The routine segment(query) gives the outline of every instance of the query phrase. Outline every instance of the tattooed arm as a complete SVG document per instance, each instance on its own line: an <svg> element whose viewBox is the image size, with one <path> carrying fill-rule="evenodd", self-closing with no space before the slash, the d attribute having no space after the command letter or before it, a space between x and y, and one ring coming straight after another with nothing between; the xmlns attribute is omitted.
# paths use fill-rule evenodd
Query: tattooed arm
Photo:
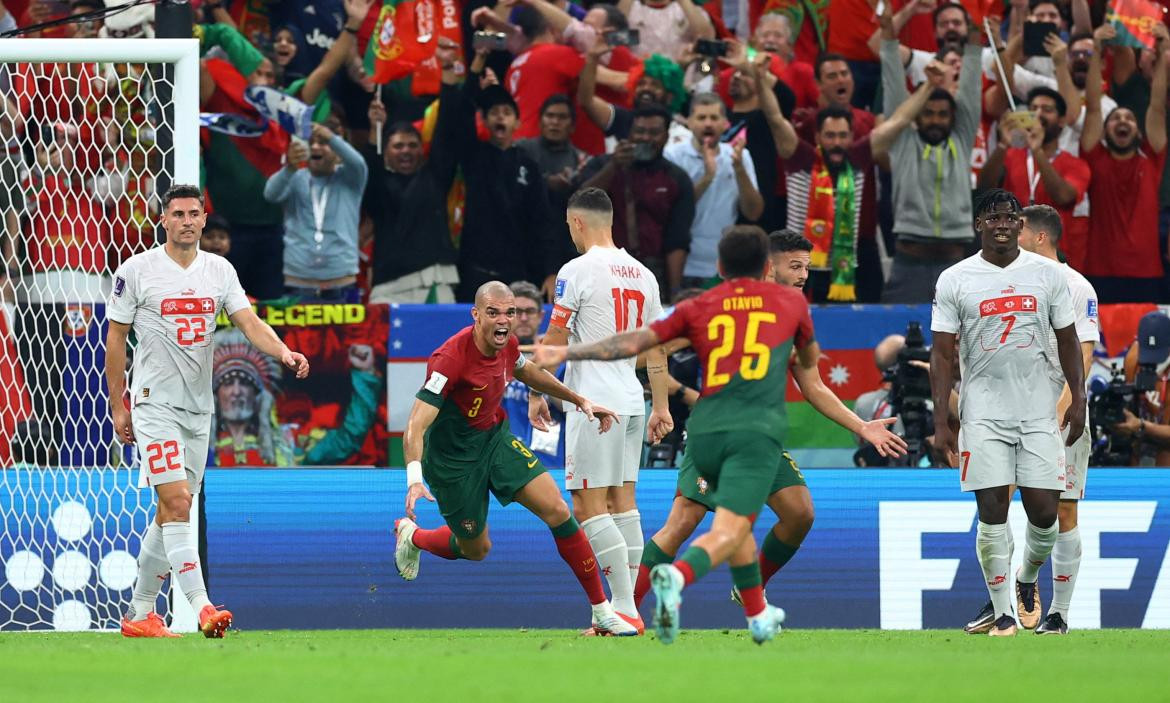
<svg viewBox="0 0 1170 703"><path fill-rule="evenodd" d="M649 327L609 337L594 343L567 347L538 345L534 349L532 361L544 368L556 368L561 363L567 360L611 360L632 357L659 344L658 336Z"/></svg>

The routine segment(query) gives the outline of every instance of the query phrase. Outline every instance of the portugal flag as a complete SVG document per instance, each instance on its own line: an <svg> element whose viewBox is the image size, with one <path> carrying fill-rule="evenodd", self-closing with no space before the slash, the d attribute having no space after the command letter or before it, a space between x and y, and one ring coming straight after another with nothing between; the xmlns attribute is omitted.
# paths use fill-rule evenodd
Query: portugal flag
<svg viewBox="0 0 1170 703"><path fill-rule="evenodd" d="M1112 0L1106 18L1117 30L1116 44L1135 48L1154 49L1156 41L1153 32L1155 26L1163 21L1163 8L1154 2L1147 0Z"/></svg>
<svg viewBox="0 0 1170 703"><path fill-rule="evenodd" d="M365 60L366 73L377 83L382 84L408 76L422 62L433 56L436 44L435 0L385 0L367 49Z"/></svg>

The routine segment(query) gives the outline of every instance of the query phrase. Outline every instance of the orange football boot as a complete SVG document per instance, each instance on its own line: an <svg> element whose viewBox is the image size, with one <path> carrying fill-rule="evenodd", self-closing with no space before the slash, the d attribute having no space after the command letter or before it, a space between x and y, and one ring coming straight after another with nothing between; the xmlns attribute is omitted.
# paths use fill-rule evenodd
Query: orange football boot
<svg viewBox="0 0 1170 703"><path fill-rule="evenodd" d="M223 638L226 630L231 626L233 617L231 612L226 610L217 610L215 606L211 605L207 605L201 611L199 615L200 629L206 638Z"/></svg>
<svg viewBox="0 0 1170 703"><path fill-rule="evenodd" d="M124 617L121 621L121 632L124 637L141 638L178 638L182 636L169 630L160 616L152 612L145 619L134 621Z"/></svg>

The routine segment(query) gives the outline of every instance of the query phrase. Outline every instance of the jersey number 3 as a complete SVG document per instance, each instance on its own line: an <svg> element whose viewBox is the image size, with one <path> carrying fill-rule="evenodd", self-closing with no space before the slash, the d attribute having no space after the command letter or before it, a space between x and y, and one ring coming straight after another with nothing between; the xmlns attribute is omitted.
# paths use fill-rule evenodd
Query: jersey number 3
<svg viewBox="0 0 1170 703"><path fill-rule="evenodd" d="M175 322L178 324L177 337L178 344L182 346L187 346L206 342L207 323L205 319L201 317L195 317L193 318L176 318Z"/></svg>
<svg viewBox="0 0 1170 703"><path fill-rule="evenodd" d="M748 316L748 321L742 344L743 354L740 363L740 373L745 380L760 380L766 375L770 364L770 348L758 340L759 326L764 323L776 323L776 314L769 312L751 312ZM711 351L708 360L706 382L707 387L723 386L731 381L731 373L720 373L717 369L719 363L733 352L737 338L736 321L731 315L721 314L712 318L708 325L708 341L719 341L719 346Z"/></svg>

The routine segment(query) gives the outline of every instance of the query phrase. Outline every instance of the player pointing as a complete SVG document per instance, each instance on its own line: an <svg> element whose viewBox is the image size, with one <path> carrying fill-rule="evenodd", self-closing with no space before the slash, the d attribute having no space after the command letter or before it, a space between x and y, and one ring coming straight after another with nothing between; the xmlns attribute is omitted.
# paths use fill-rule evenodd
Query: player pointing
<svg viewBox="0 0 1170 703"><path fill-rule="evenodd" d="M634 359L613 361L573 361L567 365L565 383L614 409L621 417L620 427L599 437L593 429L594 423L578 412L567 417L565 482L572 497L574 515L584 529L603 573L609 582L615 611L642 631L644 627L634 601L633 583L642 557L644 540L635 494L646 424L643 388L636 375ZM557 275L556 302L544 343L556 345L597 341L637 327L662 315L658 282L652 272L612 241L613 208L607 193L595 187L576 192L567 203L569 232L581 256L565 264ZM656 443L674 428L667 405L668 383L665 352L658 346L647 352L647 371L652 392L652 412L648 427L651 443Z"/></svg>
<svg viewBox="0 0 1170 703"><path fill-rule="evenodd" d="M637 628L617 615L605 595L595 557L587 538L545 468L527 447L509 432L507 418L500 404L505 388L513 376L538 393L545 393L574 405L590 420L596 419L603 434L614 424L614 413L583 398L520 354L518 340L511 332L515 319L515 298L507 286L494 280L479 287L472 312L474 324L458 332L433 353L428 363L425 384L416 396L404 437L404 452L407 465L406 517L397 520L395 562L400 575L407 581L417 578L421 550L446 559L484 560L490 550L487 521L489 491L502 505L517 501L550 526L559 552L579 580L591 603L593 624L599 632L624 636L637 634ZM415 522L414 506L419 497L436 500L446 525L435 529L420 529ZM529 416L534 428L547 429L538 403L531 403ZM423 484L424 477L434 495Z"/></svg>
<svg viewBox="0 0 1170 703"><path fill-rule="evenodd" d="M711 530L694 541L691 546L676 562L660 564L650 572L651 584L657 598L655 624L659 640L668 645L678 634L681 590L724 561L729 561L734 583L739 590L752 637L758 644L773 638L784 618L783 611L765 603L751 522L764 503L783 457L782 443L787 423L784 396L790 352L794 346L799 363L806 367L815 366L818 352L807 302L797 290L762 281L768 265L768 239L757 226L731 227L718 244L718 268L726 282L676 306L670 314L647 327L590 344L566 347L538 347L534 359L546 367L566 360L627 358L671 339L686 336L700 357L704 383L701 396L688 424L688 458L711 489L716 510Z"/></svg>
<svg viewBox="0 0 1170 703"><path fill-rule="evenodd" d="M125 444L137 443L142 485L153 487L158 497L156 514L141 543L131 614L121 620L122 634L128 637L174 637L153 609L162 584L171 571L198 616L201 631L207 638L221 637L232 622L232 613L214 608L208 598L189 517L194 494L200 491L206 462L213 404L211 385L213 342L217 314L221 309L260 351L278 358L300 378L307 376L310 366L303 355L289 350L272 329L255 315L231 264L219 256L197 249L206 219L201 191L194 186L174 185L162 196L163 226L168 237L165 245L133 256L118 268L107 312L110 321L107 340L106 372L115 434ZM129 409L124 401L127 337L132 328L137 341Z"/></svg>
<svg viewBox="0 0 1170 703"><path fill-rule="evenodd" d="M1064 445L1073 446L1083 433L1086 411L1083 362L1066 275L1054 261L1020 249L1021 209L1014 195L997 188L986 193L976 207L975 228L983 241L982 251L945 270L937 281L932 319L933 343L930 374L936 408L947 408L953 385L953 362L958 335L962 382L958 447L946 413L935 414L935 442L959 470L962 490L975 492L979 519L976 549L995 612L992 636L1011 636L1017 632L1011 589L1009 537L1006 524L1012 485L1018 485L1028 521L1023 565L1015 578L1034 589L1038 570L1051 553L1057 538L1058 499L1067 486ZM1071 398L1059 428L1055 411L1063 386L1052 377L1055 353ZM1067 439L1062 444L1060 428L1068 426ZM1056 350L1049 346L1049 336L1055 335Z"/></svg>

